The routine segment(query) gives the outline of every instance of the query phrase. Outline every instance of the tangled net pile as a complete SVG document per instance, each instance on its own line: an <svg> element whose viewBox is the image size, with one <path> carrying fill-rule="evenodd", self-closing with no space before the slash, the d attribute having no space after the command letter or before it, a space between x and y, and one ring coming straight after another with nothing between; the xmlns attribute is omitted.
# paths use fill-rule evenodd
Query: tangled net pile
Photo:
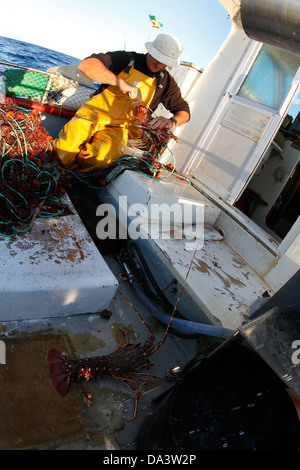
<svg viewBox="0 0 300 470"><path fill-rule="evenodd" d="M50 217L70 213L66 203L61 198L70 186L70 178L62 166L52 146L51 139L46 130L41 124L41 118L34 110L29 113L24 111L17 106L11 98L7 98L4 104L0 104L0 232L0 236L11 237L17 234L30 230L36 217Z"/></svg>

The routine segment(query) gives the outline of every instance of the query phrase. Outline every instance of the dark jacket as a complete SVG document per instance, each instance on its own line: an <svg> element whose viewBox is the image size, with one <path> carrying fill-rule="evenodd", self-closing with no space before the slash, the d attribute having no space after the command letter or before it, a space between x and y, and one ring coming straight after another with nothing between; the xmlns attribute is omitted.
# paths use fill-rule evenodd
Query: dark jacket
<svg viewBox="0 0 300 470"><path fill-rule="evenodd" d="M156 73L152 73L147 66L146 55L141 53L122 51L117 51L105 53L93 54L92 53L91 58L96 58L102 62L106 67L116 75L117 75L129 65L134 60L134 67L139 71L150 77L156 76L157 80L157 86L150 108L153 112L161 102L172 114L174 114L179 111L185 111L190 114L189 104L182 98L180 89L174 79L166 69ZM100 93L109 85L101 85L99 89L96 93Z"/></svg>

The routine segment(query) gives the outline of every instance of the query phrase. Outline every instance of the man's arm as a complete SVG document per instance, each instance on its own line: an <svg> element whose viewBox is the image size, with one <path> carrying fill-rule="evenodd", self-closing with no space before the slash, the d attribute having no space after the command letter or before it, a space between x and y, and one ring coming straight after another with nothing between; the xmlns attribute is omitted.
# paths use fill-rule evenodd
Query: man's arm
<svg viewBox="0 0 300 470"><path fill-rule="evenodd" d="M141 91L136 87L129 84L118 76L112 72L99 60L95 58L88 58L81 61L78 66L78 70L90 79L98 83L116 86L125 94L127 94L133 102L140 102L142 98Z"/></svg>

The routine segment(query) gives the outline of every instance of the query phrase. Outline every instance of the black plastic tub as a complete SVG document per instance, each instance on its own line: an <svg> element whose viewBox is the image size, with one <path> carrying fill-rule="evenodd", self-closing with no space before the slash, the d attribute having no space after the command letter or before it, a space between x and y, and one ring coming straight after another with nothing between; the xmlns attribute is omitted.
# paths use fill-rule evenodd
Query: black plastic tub
<svg viewBox="0 0 300 470"><path fill-rule="evenodd" d="M164 397L153 412L153 416L142 426L137 443L137 449L182 450L190 451L205 450L291 450L300 448L300 428L298 415L295 407L287 392L284 384L260 356L246 344L240 336L236 335L233 339L222 346L215 353L201 361L198 365L191 364L168 396Z"/></svg>

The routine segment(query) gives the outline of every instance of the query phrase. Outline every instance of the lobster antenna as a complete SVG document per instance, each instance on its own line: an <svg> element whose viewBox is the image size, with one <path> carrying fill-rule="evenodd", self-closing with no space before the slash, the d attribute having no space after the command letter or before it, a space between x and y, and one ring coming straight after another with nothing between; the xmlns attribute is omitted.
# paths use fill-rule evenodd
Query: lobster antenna
<svg viewBox="0 0 300 470"><path fill-rule="evenodd" d="M118 291L124 299L125 299L135 312L136 314L139 318L150 335L151 334L153 333L151 331L147 324L141 316L137 310L129 300L121 291L119 288Z"/></svg>
<svg viewBox="0 0 300 470"><path fill-rule="evenodd" d="M161 341L159 342L159 346L161 346L165 341L170 328L176 311L183 291L185 287L187 279L189 275L195 255L198 249L198 245L197 247L194 251L188 270L183 283L179 294L175 305L169 322L163 337Z"/></svg>
<svg viewBox="0 0 300 470"><path fill-rule="evenodd" d="M181 296L186 284L187 279L189 275L192 265L193 262L200 242L199 242L197 247L194 251L188 270L183 283L171 316L163 337L157 344L153 349L152 354L165 342L167 336L169 331L179 303ZM133 305L122 292L121 292L119 288L118 291L121 295L128 303L133 309L141 321L148 332L149 334L153 334L152 333L150 329L144 320Z"/></svg>

